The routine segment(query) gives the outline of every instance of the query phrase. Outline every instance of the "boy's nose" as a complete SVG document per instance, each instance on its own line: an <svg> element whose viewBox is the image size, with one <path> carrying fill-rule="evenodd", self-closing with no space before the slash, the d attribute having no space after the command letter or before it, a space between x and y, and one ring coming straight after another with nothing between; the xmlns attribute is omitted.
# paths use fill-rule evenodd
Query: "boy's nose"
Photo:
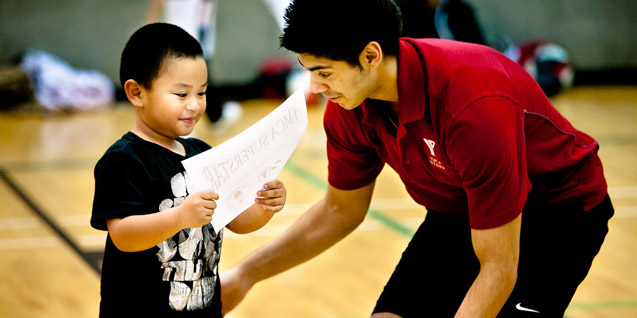
<svg viewBox="0 0 637 318"><path fill-rule="evenodd" d="M195 100L190 100L186 105L186 110L195 112L199 110L202 106L198 100L194 99ZM204 102L205 104L205 101Z"/></svg>

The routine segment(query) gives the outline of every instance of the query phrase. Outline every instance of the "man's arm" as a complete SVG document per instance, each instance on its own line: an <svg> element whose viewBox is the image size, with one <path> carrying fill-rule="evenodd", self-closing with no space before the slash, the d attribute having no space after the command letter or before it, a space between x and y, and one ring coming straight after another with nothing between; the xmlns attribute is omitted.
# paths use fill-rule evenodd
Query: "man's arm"
<svg viewBox="0 0 637 318"><path fill-rule="evenodd" d="M330 186L325 197L314 205L281 235L250 254L231 269L222 274L221 281L222 313L227 313L236 306L255 283L275 275L311 259L335 244L353 231L365 218L371 199L375 182L354 190L340 190Z"/></svg>
<svg viewBox="0 0 637 318"><path fill-rule="evenodd" d="M480 270L476 279L466 295L455 317L496 317L512 291L516 282L519 257L519 250L521 223L521 214L509 223L496 228L485 230L472 230L472 241L475 253L480 262Z"/></svg>

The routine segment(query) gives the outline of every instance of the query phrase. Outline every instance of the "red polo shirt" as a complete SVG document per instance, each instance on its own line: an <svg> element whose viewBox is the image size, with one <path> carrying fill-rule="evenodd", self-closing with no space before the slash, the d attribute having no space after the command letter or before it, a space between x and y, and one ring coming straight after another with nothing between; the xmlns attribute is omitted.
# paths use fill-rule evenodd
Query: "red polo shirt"
<svg viewBox="0 0 637 318"><path fill-rule="evenodd" d="M606 185L600 161L597 155L598 145L593 138L575 129L551 104L536 82L517 64L494 50L484 46L437 39L418 40L403 38L400 43L398 62L399 117L396 129L388 122L383 102L368 100L354 110L346 110L329 101L325 113L324 124L328 139L329 183L338 189L356 189L371 183L387 163L399 174L409 193L416 202L435 210L469 215L472 229L485 229L500 226L514 219L522 210L532 189L538 204L572 203L580 205L587 210L600 203L606 194Z"/></svg>

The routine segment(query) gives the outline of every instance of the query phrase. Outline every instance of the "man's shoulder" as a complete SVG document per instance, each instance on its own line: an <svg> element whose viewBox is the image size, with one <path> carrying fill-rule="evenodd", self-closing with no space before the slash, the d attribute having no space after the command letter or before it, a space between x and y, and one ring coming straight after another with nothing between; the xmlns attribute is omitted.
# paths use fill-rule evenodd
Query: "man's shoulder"
<svg viewBox="0 0 637 318"><path fill-rule="evenodd" d="M407 54L407 56L412 56L423 60L426 67L430 70L434 68L436 69L452 71L459 68L463 68L463 72L468 69L500 69L505 65L514 64L509 58L492 48L484 45L459 41L443 39L426 38L422 39L408 38L401 38L401 43L402 51L409 50L415 50L418 54Z"/></svg>

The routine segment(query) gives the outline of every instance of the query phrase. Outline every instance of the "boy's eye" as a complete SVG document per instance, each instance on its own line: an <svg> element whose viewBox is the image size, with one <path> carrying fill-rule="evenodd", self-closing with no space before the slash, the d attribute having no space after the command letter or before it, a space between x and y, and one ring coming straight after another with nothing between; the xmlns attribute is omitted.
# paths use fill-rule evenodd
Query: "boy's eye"
<svg viewBox="0 0 637 318"><path fill-rule="evenodd" d="M200 96L205 96L206 94L206 92L204 91L197 94Z"/></svg>
<svg viewBox="0 0 637 318"><path fill-rule="evenodd" d="M188 95L185 93L177 93L173 94L175 95L182 98L186 97Z"/></svg>
<svg viewBox="0 0 637 318"><path fill-rule="evenodd" d="M328 73L318 73L318 76L323 78L327 78L331 75Z"/></svg>

